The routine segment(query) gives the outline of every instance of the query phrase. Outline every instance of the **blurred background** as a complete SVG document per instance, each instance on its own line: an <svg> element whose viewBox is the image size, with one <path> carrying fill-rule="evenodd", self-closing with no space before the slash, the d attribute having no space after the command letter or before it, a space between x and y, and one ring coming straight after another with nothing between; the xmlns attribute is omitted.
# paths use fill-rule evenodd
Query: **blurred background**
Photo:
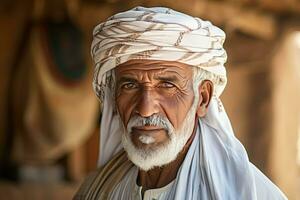
<svg viewBox="0 0 300 200"><path fill-rule="evenodd" d="M71 199L83 178L90 172L95 169L98 155L100 108L91 86L93 67L89 53L93 27L113 14L137 6L166 6L211 21L225 31L227 35L225 46L228 53L228 61L226 65L228 73L228 85L221 97L230 118L237 137L241 140L248 152L250 160L284 191L291 200L300 199L300 29L300 0L147 0L26 0L0 0L0 162L0 198L8 200Z"/></svg>

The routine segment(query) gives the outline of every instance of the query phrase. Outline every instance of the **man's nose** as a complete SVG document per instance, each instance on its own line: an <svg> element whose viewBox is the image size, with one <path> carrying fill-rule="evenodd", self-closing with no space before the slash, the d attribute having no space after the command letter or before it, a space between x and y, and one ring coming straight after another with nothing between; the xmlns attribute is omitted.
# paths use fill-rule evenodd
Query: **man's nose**
<svg viewBox="0 0 300 200"><path fill-rule="evenodd" d="M142 117L148 117L159 112L159 106L156 97L155 92L152 90L142 89L144 90L140 91L141 93L136 106L135 112L141 116Z"/></svg>

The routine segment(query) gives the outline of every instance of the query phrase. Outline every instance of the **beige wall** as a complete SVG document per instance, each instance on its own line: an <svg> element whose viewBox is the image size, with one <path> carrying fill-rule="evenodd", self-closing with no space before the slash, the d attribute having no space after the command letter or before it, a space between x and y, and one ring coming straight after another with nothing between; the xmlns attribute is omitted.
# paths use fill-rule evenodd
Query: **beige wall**
<svg viewBox="0 0 300 200"><path fill-rule="evenodd" d="M272 129L272 142L269 168L273 177L274 177L279 186L288 194L290 199L300 199L300 181L299 166L297 163L297 157L298 153L297 142L299 140L300 122L300 44L300 32L294 33L287 34L286 38L283 41L273 61L273 93L274 93L272 101L273 118Z"/></svg>

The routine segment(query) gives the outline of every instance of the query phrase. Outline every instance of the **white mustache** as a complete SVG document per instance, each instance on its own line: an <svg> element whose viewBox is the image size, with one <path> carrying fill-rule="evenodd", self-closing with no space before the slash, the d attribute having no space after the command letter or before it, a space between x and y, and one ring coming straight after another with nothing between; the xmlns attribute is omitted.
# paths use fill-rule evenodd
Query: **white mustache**
<svg viewBox="0 0 300 200"><path fill-rule="evenodd" d="M130 133L131 133L133 128L139 126L155 126L166 130L168 134L174 132L174 128L170 121L165 117L155 114L148 117L143 117L136 115L131 118L130 119L127 125L127 132Z"/></svg>

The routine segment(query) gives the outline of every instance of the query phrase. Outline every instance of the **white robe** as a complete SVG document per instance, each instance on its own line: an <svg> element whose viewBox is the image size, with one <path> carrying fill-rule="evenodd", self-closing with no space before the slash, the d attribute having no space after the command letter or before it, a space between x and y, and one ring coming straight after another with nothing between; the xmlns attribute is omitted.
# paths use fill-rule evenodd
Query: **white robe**
<svg viewBox="0 0 300 200"><path fill-rule="evenodd" d="M203 144L204 140L209 141L204 134L211 134L208 137L212 136L211 139L217 140L211 133L205 133L204 129L208 128L206 124L199 121L199 124L196 135L178 172L175 180L162 188L146 190L143 197L141 193L142 188L136 184L138 172L138 168L135 166L129 171L119 184L115 187L110 196L111 200L125 199L128 200L183 200L208 200L212 199L229 200L251 200L255 199L262 200L282 200L286 199L283 193L264 175L253 165L249 162L239 169L246 169L246 172L239 171L246 174L245 176L239 176L239 173L236 174L232 173L231 169L237 167L235 162L224 165L214 166L217 168L222 168L215 171L210 171L206 169L207 165L205 163L207 154L210 154L210 157L214 157L218 158L218 155L209 153L212 151L206 151L206 147L209 145L214 148L219 148L212 144ZM227 183L221 182L222 178L218 179L213 179L214 175L218 176L218 172L224 172L224 174L219 174L220 176L229 178ZM231 154L223 155L229 159L236 159L235 156L243 158L243 154L230 155ZM221 148L215 152L222 152ZM249 177L246 173L250 172ZM227 192L221 192L225 190Z"/></svg>

